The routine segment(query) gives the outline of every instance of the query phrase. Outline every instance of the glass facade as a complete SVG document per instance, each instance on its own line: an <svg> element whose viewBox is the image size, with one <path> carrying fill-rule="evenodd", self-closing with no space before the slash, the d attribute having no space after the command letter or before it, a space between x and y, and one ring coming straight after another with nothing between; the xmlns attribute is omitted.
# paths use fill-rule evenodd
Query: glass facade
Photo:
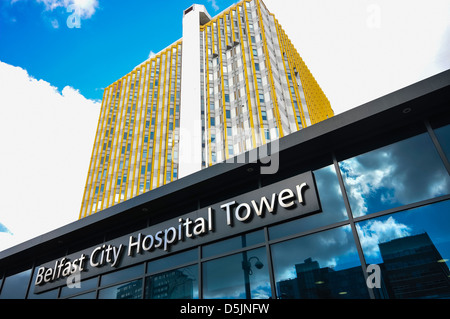
<svg viewBox="0 0 450 319"><path fill-rule="evenodd" d="M348 194L348 196L354 217L357 217L403 205L449 194L450 190L450 178L428 134L424 133L405 140L383 147L341 162L340 167Z"/></svg>
<svg viewBox="0 0 450 319"><path fill-rule="evenodd" d="M357 224L358 233L367 263L380 265L382 272L382 288L377 290L379 297L388 298L450 298L450 273L449 269L450 243L450 235L448 229L450 222L450 200L429 205L388 215L362 222Z"/></svg>
<svg viewBox="0 0 450 319"><path fill-rule="evenodd" d="M449 140L450 125L433 129L427 128L361 152L340 158L330 153L330 161L318 168L304 168L313 171L322 207L321 213L257 229L250 229L247 233L202 245L191 249L84 280L77 287L71 288L66 285L39 295L33 294L36 269L27 269L15 274L0 274L0 298L34 298L183 299L265 299L269 298L286 299L330 298L337 299L400 298L450 298L450 187L447 158L437 149L446 150L445 141Z"/></svg>
<svg viewBox="0 0 450 319"><path fill-rule="evenodd" d="M272 250L274 273L278 297L282 299L311 299L348 298L352 299L369 298L369 294L367 289L351 227L349 225L294 239L273 245Z"/></svg>

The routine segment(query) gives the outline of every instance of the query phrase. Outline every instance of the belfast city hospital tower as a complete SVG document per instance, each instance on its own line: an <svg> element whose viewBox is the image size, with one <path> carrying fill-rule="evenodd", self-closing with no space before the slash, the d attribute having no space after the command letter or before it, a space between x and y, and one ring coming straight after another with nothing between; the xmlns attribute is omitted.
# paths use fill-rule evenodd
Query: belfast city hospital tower
<svg viewBox="0 0 450 319"><path fill-rule="evenodd" d="M183 37L144 62L105 89L87 178L79 216L80 219L173 181L234 157L333 116L333 111L327 98L278 21L261 0L243 0L214 17L210 16L203 5L195 4L185 10L183 16Z"/></svg>

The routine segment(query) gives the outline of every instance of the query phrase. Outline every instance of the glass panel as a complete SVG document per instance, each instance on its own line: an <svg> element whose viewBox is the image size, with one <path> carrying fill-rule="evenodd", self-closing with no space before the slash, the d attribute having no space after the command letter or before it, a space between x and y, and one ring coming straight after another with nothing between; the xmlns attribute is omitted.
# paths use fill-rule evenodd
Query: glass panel
<svg viewBox="0 0 450 319"><path fill-rule="evenodd" d="M104 274L101 278L101 285L103 286L111 284L133 278L141 276L144 274L144 264L139 264L139 265L128 268L105 275Z"/></svg>
<svg viewBox="0 0 450 319"><path fill-rule="evenodd" d="M331 298L350 299L369 298L368 290L360 263L350 225L276 244L271 247L275 279L278 297L282 299L326 299Z"/></svg>
<svg viewBox="0 0 450 319"><path fill-rule="evenodd" d="M31 275L31 269L24 271L19 273L5 278L4 281L3 287L1 292L0 299L25 299L30 279Z"/></svg>
<svg viewBox="0 0 450 319"><path fill-rule="evenodd" d="M435 133L438 139L440 144L446 155L447 159L449 159L450 161L450 125L446 125L448 126L445 126L435 130Z"/></svg>
<svg viewBox="0 0 450 319"><path fill-rule="evenodd" d="M108 288L99 291L99 295L98 299L142 299L142 285L143 279L139 279L130 282L118 285Z"/></svg>
<svg viewBox="0 0 450 319"><path fill-rule="evenodd" d="M96 292L94 291L92 292L91 292L84 294L75 296L70 298L71 299L96 299Z"/></svg>
<svg viewBox="0 0 450 319"><path fill-rule="evenodd" d="M29 292L27 299L57 299L58 297L58 295L59 289L56 289L49 291L39 294L35 294L31 291L32 292ZM35 286L33 285L30 286L33 287ZM35 288L31 288L33 289Z"/></svg>
<svg viewBox="0 0 450 319"><path fill-rule="evenodd" d="M149 262L147 266L147 273L154 273L158 272L175 267L179 265L186 264L192 262L198 261L198 252L197 248L192 250L188 251L152 261Z"/></svg>
<svg viewBox="0 0 450 319"><path fill-rule="evenodd" d="M364 254L366 263L380 266L382 276L380 289L374 289L378 297L399 298L450 298L450 273L449 269L450 251L450 201L446 201L358 223L357 228Z"/></svg>
<svg viewBox="0 0 450 319"><path fill-rule="evenodd" d="M313 172L315 177L322 208L322 213L317 214L302 218L269 228L269 235L271 240L298 233L303 231L308 230L348 219L348 217L343 199L342 193L340 188L334 165L331 165Z"/></svg>
<svg viewBox="0 0 450 319"><path fill-rule="evenodd" d="M265 238L263 230L259 230L254 232L239 236L208 245L202 247L202 257L205 258L235 250L247 247L261 243L265 241Z"/></svg>
<svg viewBox="0 0 450 319"><path fill-rule="evenodd" d="M340 165L353 214L356 217L427 199L449 194L450 190L450 179L437 152L432 143L429 135L426 133L378 149L341 162Z"/></svg>
<svg viewBox="0 0 450 319"><path fill-rule="evenodd" d="M198 299L198 265L192 265L194 266L185 267L169 271L146 278L145 299Z"/></svg>
<svg viewBox="0 0 450 319"><path fill-rule="evenodd" d="M97 288L98 281L98 277L97 277L82 281L79 284L79 288L74 285L74 287L70 288L67 286L62 287L61 294L61 298L63 298L72 295L77 294L93 289Z"/></svg>
<svg viewBox="0 0 450 319"><path fill-rule="evenodd" d="M203 264L203 297L206 299L267 299L271 297L271 291L266 251L265 247L221 258L207 262Z"/></svg>

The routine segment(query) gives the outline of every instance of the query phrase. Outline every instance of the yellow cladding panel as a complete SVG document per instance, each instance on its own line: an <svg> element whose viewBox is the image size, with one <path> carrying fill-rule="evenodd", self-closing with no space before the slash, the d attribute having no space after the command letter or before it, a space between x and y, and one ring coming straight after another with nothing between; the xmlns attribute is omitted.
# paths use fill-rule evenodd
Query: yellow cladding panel
<svg viewBox="0 0 450 319"><path fill-rule="evenodd" d="M166 173L172 175L174 165L173 158L175 141L168 128L172 109L173 109L173 129L177 119L175 110L176 106L176 98L180 89L177 85L179 59L178 54L182 42L179 40L169 48L137 67L131 72L105 89L87 178L79 215L80 219L133 197L142 192L142 183L149 182L149 187L143 186L148 190L172 180L166 177ZM161 163L161 152L155 163L155 151L149 156L143 157L144 153L150 152L150 147L162 150L165 146L165 164ZM164 85L170 81L170 89L174 88L173 101L171 101L171 92L164 92ZM173 53L177 60L166 61L163 66L161 62L163 56L168 56ZM170 162L172 167L160 168L166 165L169 153L172 158ZM141 166L148 167L149 163L152 168L141 174ZM160 179L158 173L162 173L164 168L164 178ZM159 112L159 103L164 109ZM164 112L168 114L164 123ZM174 78L172 75L172 70L176 70ZM153 104L157 105L153 113ZM151 124L155 115L155 124ZM150 133L154 139L151 143ZM156 183L152 184L157 175ZM169 144L169 137L173 138Z"/></svg>

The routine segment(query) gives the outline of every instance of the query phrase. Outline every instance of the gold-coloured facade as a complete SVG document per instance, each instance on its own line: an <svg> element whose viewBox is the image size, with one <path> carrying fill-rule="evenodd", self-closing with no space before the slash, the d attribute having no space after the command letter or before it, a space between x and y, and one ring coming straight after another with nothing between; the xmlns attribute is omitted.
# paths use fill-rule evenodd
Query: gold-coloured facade
<svg viewBox="0 0 450 319"><path fill-rule="evenodd" d="M205 168L272 141L333 116L333 111L327 98L277 20L267 9L261 0L243 0L202 25L199 30L201 63L200 74L201 114L197 114L202 124L202 167ZM105 89L91 160L79 217L83 218L179 178L179 167L180 117L184 113L180 97L183 85L181 81L183 43L182 38Z"/></svg>
<svg viewBox="0 0 450 319"><path fill-rule="evenodd" d="M105 89L102 104L101 111L80 213L81 218L131 198L167 183L177 178L178 164L178 136L179 132L181 76L181 42L180 40L141 65Z"/></svg>

